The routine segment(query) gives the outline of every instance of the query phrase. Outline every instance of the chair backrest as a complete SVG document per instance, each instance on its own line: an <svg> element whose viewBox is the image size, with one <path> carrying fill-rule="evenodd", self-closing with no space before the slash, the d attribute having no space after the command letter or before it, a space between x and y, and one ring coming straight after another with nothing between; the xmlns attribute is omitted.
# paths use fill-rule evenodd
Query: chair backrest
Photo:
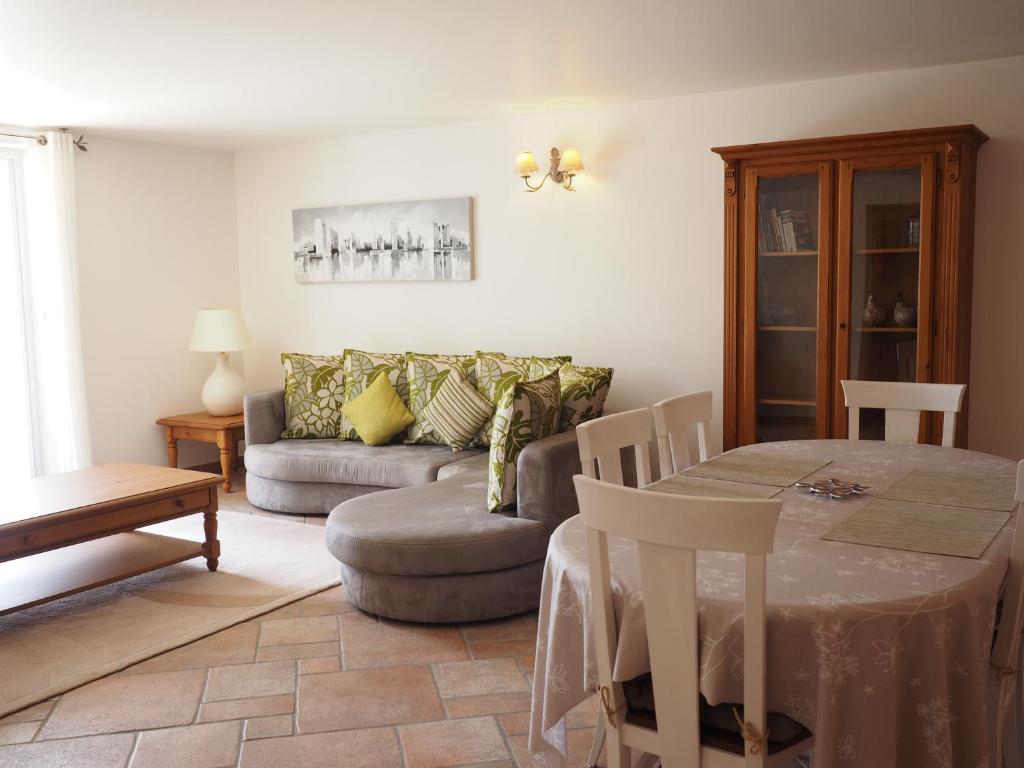
<svg viewBox="0 0 1024 768"><path fill-rule="evenodd" d="M943 425L942 446L952 447L955 433L956 415L961 409L966 387L961 384L943 384L841 380L849 413L848 437L852 440L859 439L860 408L885 408L885 441L915 445L918 441L921 411L935 411L943 413Z"/></svg>
<svg viewBox="0 0 1024 768"><path fill-rule="evenodd" d="M620 450L631 446L635 449L637 487L643 487L651 482L650 445L652 434L651 415L649 409L637 409L601 417L581 424L576 429L582 469L585 476L620 485L624 484ZM595 474L595 460L598 466Z"/></svg>
<svg viewBox="0 0 1024 768"><path fill-rule="evenodd" d="M713 401L711 390L669 398L657 403L652 407L659 454L661 474L663 478L680 471L691 465L689 446L688 428L695 423L697 430L699 462L708 460L707 431L712 418Z"/></svg>
<svg viewBox="0 0 1024 768"><path fill-rule="evenodd" d="M587 540L591 588L591 604L599 678L615 727L622 728L626 710L622 686L611 679L618 644L607 537L611 535L637 541L662 762L667 766L697 766L701 764L699 721L699 666L696 550L745 554L743 633L744 720L764 739L766 724L765 668L766 646L765 613L765 556L771 552L782 501L690 497L617 486L577 475L574 480ZM760 762L747 742L748 765Z"/></svg>

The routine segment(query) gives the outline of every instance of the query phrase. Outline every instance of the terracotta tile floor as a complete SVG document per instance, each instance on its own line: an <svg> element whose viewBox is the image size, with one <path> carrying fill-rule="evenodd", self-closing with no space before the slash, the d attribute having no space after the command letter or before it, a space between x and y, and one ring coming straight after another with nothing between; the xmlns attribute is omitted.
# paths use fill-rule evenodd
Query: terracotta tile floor
<svg viewBox="0 0 1024 768"><path fill-rule="evenodd" d="M379 620L357 610L347 600L343 587L336 587L167 653L0 720L0 768L159 768L178 766L193 768L317 768L449 768L469 766L533 768L526 745L536 614L479 624L431 626ZM596 707L592 700L570 716L570 765L582 767L590 746ZM221 496L223 509L254 512L244 498L244 478L238 477L235 493ZM323 524L323 518L309 518L311 524Z"/></svg>

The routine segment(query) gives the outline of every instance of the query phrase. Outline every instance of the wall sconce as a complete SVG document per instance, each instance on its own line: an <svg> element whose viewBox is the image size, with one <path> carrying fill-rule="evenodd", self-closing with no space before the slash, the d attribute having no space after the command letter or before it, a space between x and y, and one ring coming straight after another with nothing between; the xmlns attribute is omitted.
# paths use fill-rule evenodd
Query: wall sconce
<svg viewBox="0 0 1024 768"><path fill-rule="evenodd" d="M520 152L516 157L517 174L522 178L527 188L524 192L537 192L549 177L568 191L575 191L572 185L574 176L584 168L577 148L567 148L562 154L557 147L550 150L550 164L549 171L537 186L530 185L529 175L540 170L531 151Z"/></svg>

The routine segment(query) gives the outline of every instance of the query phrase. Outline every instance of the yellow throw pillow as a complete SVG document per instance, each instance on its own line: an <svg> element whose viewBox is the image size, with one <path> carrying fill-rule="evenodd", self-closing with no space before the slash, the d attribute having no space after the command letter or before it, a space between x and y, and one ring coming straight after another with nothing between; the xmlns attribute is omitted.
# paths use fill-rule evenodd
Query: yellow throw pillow
<svg viewBox="0 0 1024 768"><path fill-rule="evenodd" d="M356 398L342 406L341 411L354 427L359 437L366 445L377 446L386 444L397 434L413 423L416 419L403 402L387 376L380 374Z"/></svg>

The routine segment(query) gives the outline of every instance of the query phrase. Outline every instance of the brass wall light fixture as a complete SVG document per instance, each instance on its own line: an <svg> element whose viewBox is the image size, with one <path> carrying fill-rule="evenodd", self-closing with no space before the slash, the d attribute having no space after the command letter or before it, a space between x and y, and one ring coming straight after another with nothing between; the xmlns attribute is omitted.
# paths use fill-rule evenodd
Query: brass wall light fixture
<svg viewBox="0 0 1024 768"><path fill-rule="evenodd" d="M584 170L578 148L571 147L562 152L557 148L552 148L550 152L550 164L549 171L537 186L530 185L529 176L540 169L531 151L520 152L516 157L516 165L517 173L523 180L527 188L524 192L537 192L544 184L548 177L568 191L575 191L573 180L576 174Z"/></svg>

